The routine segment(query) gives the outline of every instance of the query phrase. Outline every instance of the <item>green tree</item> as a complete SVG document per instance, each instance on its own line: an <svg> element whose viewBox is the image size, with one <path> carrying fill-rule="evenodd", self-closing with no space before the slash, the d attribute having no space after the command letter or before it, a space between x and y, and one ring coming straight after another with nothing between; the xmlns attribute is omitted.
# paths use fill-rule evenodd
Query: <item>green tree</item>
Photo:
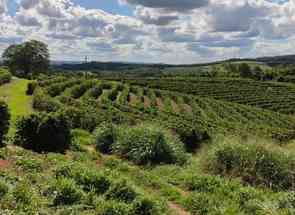
<svg viewBox="0 0 295 215"><path fill-rule="evenodd" d="M47 45L42 42L34 40L33 40L17 45L12 45L7 48L4 52L2 56L5 65L9 67L10 71L14 74L27 76L35 74L39 72L44 72L48 70L49 64L49 59L50 57Z"/></svg>
<svg viewBox="0 0 295 215"><path fill-rule="evenodd" d="M242 63L241 65L240 63L239 69L241 77L246 78L251 78L252 76L252 74L250 66L246 63Z"/></svg>

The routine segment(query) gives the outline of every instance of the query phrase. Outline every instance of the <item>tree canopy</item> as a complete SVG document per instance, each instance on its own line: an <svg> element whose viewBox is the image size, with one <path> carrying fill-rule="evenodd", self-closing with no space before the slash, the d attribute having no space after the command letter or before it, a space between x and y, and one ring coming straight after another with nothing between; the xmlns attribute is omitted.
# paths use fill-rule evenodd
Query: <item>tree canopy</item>
<svg viewBox="0 0 295 215"><path fill-rule="evenodd" d="M36 40L32 40L21 44L9 46L4 52L2 56L5 65L9 67L10 71L15 74L22 74L26 76L40 72L44 72L48 70L49 66L49 59L50 57L47 45L44 43Z"/></svg>

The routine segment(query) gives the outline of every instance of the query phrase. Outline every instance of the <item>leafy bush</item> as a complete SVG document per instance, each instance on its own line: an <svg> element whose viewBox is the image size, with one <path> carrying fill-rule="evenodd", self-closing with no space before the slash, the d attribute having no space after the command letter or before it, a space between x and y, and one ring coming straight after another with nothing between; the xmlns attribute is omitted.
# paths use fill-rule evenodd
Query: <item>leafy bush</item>
<svg viewBox="0 0 295 215"><path fill-rule="evenodd" d="M293 191L286 193L282 195L279 199L279 207L282 208L291 208L295 209L295 192Z"/></svg>
<svg viewBox="0 0 295 215"><path fill-rule="evenodd" d="M204 215L211 214L217 214L216 212L217 210L216 209L218 205L212 195L205 195L201 193L193 193L186 199L185 204L186 206L192 214Z"/></svg>
<svg viewBox="0 0 295 215"><path fill-rule="evenodd" d="M16 127L16 132L15 143L20 146L24 148L32 150L38 152L64 152L70 147L71 143L71 134L70 129L64 118L60 115L47 114L43 115L36 115L34 114L27 117L24 117L18 120Z"/></svg>
<svg viewBox="0 0 295 215"><path fill-rule="evenodd" d="M35 91L35 89L36 89L38 85L37 82L30 82L29 84L28 82L26 93L26 95L33 95Z"/></svg>
<svg viewBox="0 0 295 215"><path fill-rule="evenodd" d="M96 194L102 194L106 192L109 188L111 183L109 179L107 177L100 173L92 169L90 169L77 165L79 166L73 165L64 165L66 166L62 166L56 170L56 174L57 178L63 177L72 178L78 185L82 186L84 190L88 192L91 191L95 191Z"/></svg>
<svg viewBox="0 0 295 215"><path fill-rule="evenodd" d="M25 205L30 205L33 199L33 194L31 188L30 190L30 185L26 182L19 182L21 183L17 184L13 191L13 196L17 203Z"/></svg>
<svg viewBox="0 0 295 215"><path fill-rule="evenodd" d="M8 192L8 188L7 184L2 181L0 181L0 199L2 199Z"/></svg>
<svg viewBox="0 0 295 215"><path fill-rule="evenodd" d="M3 140L8 131L9 127L10 113L9 115L8 107L4 102L0 101L0 145L2 148L3 144Z"/></svg>
<svg viewBox="0 0 295 215"><path fill-rule="evenodd" d="M105 124L105 123L101 125L94 131L94 135L96 144L97 151L98 150L103 153L108 154L112 152L112 147L115 142L115 129L114 125L110 124Z"/></svg>
<svg viewBox="0 0 295 215"><path fill-rule="evenodd" d="M186 151L189 152L194 152L201 147L201 144L206 141L210 140L210 138L209 134L205 131L198 130L185 127L186 128L181 128L183 127L175 129L178 135L179 135L181 140L185 145Z"/></svg>
<svg viewBox="0 0 295 215"><path fill-rule="evenodd" d="M52 185L51 189L55 195L54 198L53 203L54 201L54 205L68 205L76 203L80 201L82 197L83 193L82 192L78 187L73 179L64 178L60 178Z"/></svg>
<svg viewBox="0 0 295 215"><path fill-rule="evenodd" d="M8 73L10 72L4 70L0 70L0 85L7 83L11 81L12 77L11 73Z"/></svg>
<svg viewBox="0 0 295 215"><path fill-rule="evenodd" d="M76 108L78 107L65 107L62 109L60 109L59 113L64 116L64 117L68 123L72 130L73 129L80 128L91 132L94 130L98 123L98 119L97 114L96 112L86 108L82 107Z"/></svg>
<svg viewBox="0 0 295 215"><path fill-rule="evenodd" d="M132 206L132 210L131 214L138 215L160 215L165 214L166 208L163 206L152 200L144 197L145 198L137 198L134 202Z"/></svg>
<svg viewBox="0 0 295 215"><path fill-rule="evenodd" d="M33 172L41 172L42 170L42 166L40 161L33 159L27 159L23 158L21 159L20 159L16 161L16 165L22 167L23 170L30 172L30 171Z"/></svg>
<svg viewBox="0 0 295 215"><path fill-rule="evenodd" d="M102 200L97 204L96 213L98 215L129 215L131 210L129 205L125 203L117 201L108 201Z"/></svg>
<svg viewBox="0 0 295 215"><path fill-rule="evenodd" d="M271 150L261 145L253 144L250 145L244 144L225 143L220 145L214 150L208 167L215 173L223 175L233 175L237 177L241 177L244 181L254 185L263 185L275 189L294 189L294 179L295 175L294 173L295 161L293 156L284 152Z"/></svg>
<svg viewBox="0 0 295 215"><path fill-rule="evenodd" d="M87 90L94 86L95 82L93 81L86 81L80 85L75 86L71 89L70 94L70 95L72 98L77 99L84 95Z"/></svg>
<svg viewBox="0 0 295 215"><path fill-rule="evenodd" d="M35 89L33 100L33 108L39 111L54 112L58 110L59 110L62 105L56 100L52 98L46 94L41 90L37 89L36 91Z"/></svg>
<svg viewBox="0 0 295 215"><path fill-rule="evenodd" d="M87 92L87 96L94 99L98 99L100 95L101 96L103 92L102 86L101 88L100 84L99 86L96 86L92 88Z"/></svg>
<svg viewBox="0 0 295 215"><path fill-rule="evenodd" d="M117 129L116 136L116 142L113 148L114 152L120 155L129 159L138 164L148 164L171 163L184 163L186 159L186 155L184 151L183 145L179 139L171 134L166 130L160 127L152 125L147 125L143 124L135 127L130 127L122 126Z"/></svg>
<svg viewBox="0 0 295 215"><path fill-rule="evenodd" d="M134 201L138 194L135 191L132 185L131 185L125 180L120 180L118 181L113 183L108 191L107 190L106 197L108 199L117 200L122 201L128 203L132 203L130 202Z"/></svg>

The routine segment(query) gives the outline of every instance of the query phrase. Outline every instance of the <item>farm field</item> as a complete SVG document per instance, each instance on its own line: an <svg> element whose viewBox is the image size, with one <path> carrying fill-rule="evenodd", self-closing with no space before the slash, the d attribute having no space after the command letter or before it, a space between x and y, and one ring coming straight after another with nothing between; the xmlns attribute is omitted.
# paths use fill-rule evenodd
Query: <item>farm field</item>
<svg viewBox="0 0 295 215"><path fill-rule="evenodd" d="M2 99L7 102L12 118L10 137L7 141L7 146L0 150L1 157L0 164L2 196L0 200L1 213L16 213L35 214L41 211L46 214L152 214L169 214L173 215L194 214L266 214L270 211L275 214L293 214L292 202L294 185L292 177L294 162L292 158L294 149L293 144L295 121L292 115L287 115L265 109L223 100L167 89L164 80L162 88L149 83L142 84L143 80L113 81L93 77L53 75L40 77L36 80L32 81L12 78L10 82L0 86ZM64 154L50 152L43 154L21 147L18 142L19 135L27 135L19 131L24 127L15 124L16 117L28 117L33 111L37 113L45 112L60 115L68 122L71 128L72 144ZM142 135L150 135L149 141L153 141L154 135L161 135L163 145L167 141L174 145L170 150L157 148L159 155L145 154L142 147L149 143ZM129 154L125 144L131 144L133 153ZM269 168L270 172L277 171L277 175L268 175L265 168ZM261 155L266 156L264 161L259 161ZM179 83L169 82L170 87L173 83L178 87ZM28 96L28 89L35 91ZM31 126L30 132L35 132Z"/></svg>
<svg viewBox="0 0 295 215"><path fill-rule="evenodd" d="M98 0L0 0L0 215L295 215L295 0Z"/></svg>
<svg viewBox="0 0 295 215"><path fill-rule="evenodd" d="M179 78L173 79L139 79L135 80L129 79L125 81L131 85L148 86L152 88L185 93L202 97L207 97L215 99L253 106L270 110L286 114L294 114L294 105L295 89L293 85L275 82L262 82L251 80L222 78L224 79L216 78L201 78L184 79Z"/></svg>

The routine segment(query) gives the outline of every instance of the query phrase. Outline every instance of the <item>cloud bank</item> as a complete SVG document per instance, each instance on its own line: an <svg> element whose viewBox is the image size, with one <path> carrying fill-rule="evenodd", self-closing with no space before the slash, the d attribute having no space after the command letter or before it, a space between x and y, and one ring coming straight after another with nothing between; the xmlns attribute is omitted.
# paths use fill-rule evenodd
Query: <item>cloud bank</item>
<svg viewBox="0 0 295 215"><path fill-rule="evenodd" d="M216 60L234 57L254 57L264 55L291 54L295 47L295 0L280 1L258 0L135 0L118 0L124 6L132 7L134 11L133 17L110 13L99 9L87 9L75 3L71 0L14 0L18 10L13 14L8 9L6 0L0 0L0 53L10 44L16 43L31 39L41 40L49 44L53 59L78 60L83 59L86 54L93 60L108 60L154 62L177 63L192 63Z"/></svg>

